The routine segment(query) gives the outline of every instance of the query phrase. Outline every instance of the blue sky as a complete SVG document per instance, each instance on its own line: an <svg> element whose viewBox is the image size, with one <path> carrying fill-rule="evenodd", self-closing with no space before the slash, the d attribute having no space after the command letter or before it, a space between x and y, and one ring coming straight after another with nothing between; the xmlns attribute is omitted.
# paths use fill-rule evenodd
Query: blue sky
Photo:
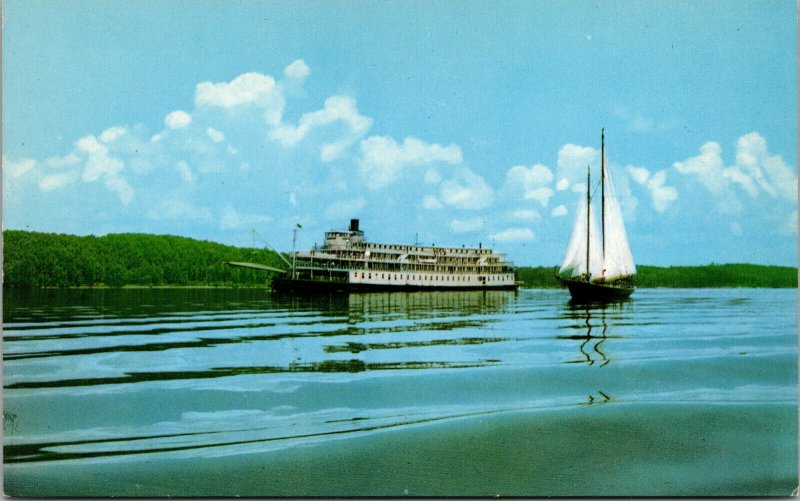
<svg viewBox="0 0 800 501"><path fill-rule="evenodd" d="M623 208L633 255L638 264L671 265L740 262L797 265L797 5L790 1L649 2L469 1L137 1L7 0L3 3L3 228L78 234L137 232L179 235L242 246L254 245L251 229L279 250L291 248L291 229L300 222L299 248L321 243L324 230L345 228L350 217L358 217L371 241L448 245L493 245L520 265L557 265L564 255L588 163L598 168L601 126L606 128L606 154Z"/></svg>

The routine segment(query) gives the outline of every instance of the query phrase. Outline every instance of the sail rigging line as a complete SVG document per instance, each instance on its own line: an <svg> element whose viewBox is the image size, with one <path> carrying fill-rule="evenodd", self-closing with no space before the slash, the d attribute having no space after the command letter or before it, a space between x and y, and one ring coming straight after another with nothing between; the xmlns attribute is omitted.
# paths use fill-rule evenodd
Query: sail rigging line
<svg viewBox="0 0 800 501"><path fill-rule="evenodd" d="M605 165L604 142L604 128L601 128L601 205L601 232L603 256L603 275L605 275L606 268L605 263L606 248L605 235Z"/></svg>
<svg viewBox="0 0 800 501"><path fill-rule="evenodd" d="M587 163L587 216L586 231L587 235L586 254L586 271L587 281L589 280L590 274L590 233L591 223L590 219L591 215L591 198L590 191L591 187L590 176L590 167Z"/></svg>

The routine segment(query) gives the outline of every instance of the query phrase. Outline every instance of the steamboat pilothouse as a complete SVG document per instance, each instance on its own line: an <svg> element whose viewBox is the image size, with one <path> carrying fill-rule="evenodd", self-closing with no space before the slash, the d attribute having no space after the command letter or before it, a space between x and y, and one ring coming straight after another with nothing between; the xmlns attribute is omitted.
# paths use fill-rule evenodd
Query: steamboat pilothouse
<svg viewBox="0 0 800 501"><path fill-rule="evenodd" d="M293 252L290 271L278 274L272 281L273 290L340 290L363 291L471 290L513 290L517 288L513 263L506 261L505 256L486 248L463 248L410 245L382 244L365 241L363 231L359 229L359 219L351 219L348 231L329 231L325 233L324 245L306 252Z"/></svg>

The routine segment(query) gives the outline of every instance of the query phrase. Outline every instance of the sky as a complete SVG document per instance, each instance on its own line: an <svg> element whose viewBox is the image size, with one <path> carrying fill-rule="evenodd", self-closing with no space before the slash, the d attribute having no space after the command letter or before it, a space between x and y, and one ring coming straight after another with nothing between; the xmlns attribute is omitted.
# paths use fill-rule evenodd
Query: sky
<svg viewBox="0 0 800 501"><path fill-rule="evenodd" d="M599 178L601 128L605 129L606 161L622 208L632 252L637 264L666 266L742 262L797 266L797 7L794 1L438 1L4 0L3 5L3 147L2 160L3 228L82 235L133 232L177 235L235 245L292 249L292 230L298 223L297 250L322 243L325 230L346 229L350 218L359 218L367 240L381 243L491 246L522 266L554 266L561 263L585 186L587 164Z"/></svg>

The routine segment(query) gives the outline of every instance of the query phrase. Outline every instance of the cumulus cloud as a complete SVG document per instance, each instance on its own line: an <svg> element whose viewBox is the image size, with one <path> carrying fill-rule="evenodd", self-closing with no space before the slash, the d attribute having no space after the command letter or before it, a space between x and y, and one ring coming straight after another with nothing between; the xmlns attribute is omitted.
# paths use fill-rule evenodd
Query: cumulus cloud
<svg viewBox="0 0 800 501"><path fill-rule="evenodd" d="M468 219L455 219L451 220L450 224L450 228L452 232L460 234L474 232L479 230L484 226L484 221L480 218L472 218Z"/></svg>
<svg viewBox="0 0 800 501"><path fill-rule="evenodd" d="M509 228L493 235L494 240L503 243L508 243L530 241L534 240L535 238L533 231L527 228Z"/></svg>
<svg viewBox="0 0 800 501"><path fill-rule="evenodd" d="M568 210L565 205L562 204L552 209L551 214L554 217L560 217L565 216L568 212Z"/></svg>
<svg viewBox="0 0 800 501"><path fill-rule="evenodd" d="M192 121L192 117L187 113L181 110L177 110L170 113L165 117L164 122L169 128L174 130L183 128L189 125Z"/></svg>
<svg viewBox="0 0 800 501"><path fill-rule="evenodd" d="M4 175L5 174L11 178L18 178L26 174L35 168L36 164L36 160L32 159L24 159L17 161L12 161L3 156L2 162Z"/></svg>
<svg viewBox="0 0 800 501"><path fill-rule="evenodd" d="M225 134L213 128L210 127L206 129L206 134L213 142L218 143L223 142L225 138Z"/></svg>
<svg viewBox="0 0 800 501"><path fill-rule="evenodd" d="M736 149L735 162L732 166L726 166L722 158L722 148L717 142L707 142L700 149L700 155L672 164L679 173L696 178L715 198L717 211L725 213L735 213L741 211L743 207L737 188L752 198L757 198L762 192L773 198L782 198L794 202L797 198L797 176L780 156L769 154L766 141L755 131L738 138Z"/></svg>
<svg viewBox="0 0 800 501"><path fill-rule="evenodd" d="M397 143L394 138L387 136L373 136L361 141L360 146L360 156L358 160L359 171L367 186L372 189L382 188L392 183L401 175L404 168L412 166L421 166L439 163L455 165L462 162L462 156L461 149L455 144L444 146L434 143L427 143L419 139L411 137L405 138L402 144ZM440 176L436 173L426 174L426 180L435 183Z"/></svg>
<svg viewBox="0 0 800 501"><path fill-rule="evenodd" d="M440 173L435 169L428 169L425 173L424 180L426 184L435 184L439 183L442 179Z"/></svg>
<svg viewBox="0 0 800 501"><path fill-rule="evenodd" d="M662 213L668 208L671 203L678 199L678 193L676 188L665 185L667 172L665 169L657 172L651 176L648 169L641 167L629 166L627 169L632 178L639 184L645 186L650 193L653 206L657 212Z"/></svg>
<svg viewBox="0 0 800 501"><path fill-rule="evenodd" d="M481 209L489 206L493 203L494 192L482 177L474 173L471 170L465 169L455 177L444 181L440 184L440 192L441 200L447 205L453 206L460 209Z"/></svg>
<svg viewBox="0 0 800 501"><path fill-rule="evenodd" d="M109 154L108 147L100 142L95 136L89 135L79 139L76 143L77 150L88 155L81 178L85 183L94 183L102 178L106 187L117 194L121 202L125 205L129 205L135 197L133 189L121 173L124 168L124 161ZM65 185L58 182L52 182L46 185L52 189Z"/></svg>
<svg viewBox="0 0 800 501"><path fill-rule="evenodd" d="M213 107L226 109L244 106L253 106L263 109L266 122L271 125L276 126L280 124L285 104L285 99L275 80L270 76L254 72L250 72L241 75L229 82L204 82L197 84L195 94L195 104L198 108Z"/></svg>
<svg viewBox="0 0 800 501"><path fill-rule="evenodd" d="M779 155L769 155L766 140L756 132L751 132L739 138L737 144L736 165L764 191L773 197L778 196L794 201L797 197L797 176Z"/></svg>
<svg viewBox="0 0 800 501"><path fill-rule="evenodd" d="M591 147L586 147L573 144L566 144L559 150L557 158L557 168L556 170L558 179L566 179L569 185L573 185L586 179L586 173L587 165L593 165L599 163L599 151ZM563 187L565 185L560 181Z"/></svg>
<svg viewBox="0 0 800 501"><path fill-rule="evenodd" d="M437 197L433 195L428 195L424 197L422 205L424 209L431 210L436 210L441 209L444 207Z"/></svg>
<svg viewBox="0 0 800 501"><path fill-rule="evenodd" d="M45 175L39 182L39 188L44 192L51 191L62 188L77 181L78 179L77 173L73 171Z"/></svg>
<svg viewBox="0 0 800 501"><path fill-rule="evenodd" d="M100 134L100 140L105 143L110 143L115 141L127 133L127 128L122 126L116 126L107 129Z"/></svg>
<svg viewBox="0 0 800 501"><path fill-rule="evenodd" d="M569 186L569 181L565 178L561 178L558 182L556 186L557 190L560 191L566 190Z"/></svg>
<svg viewBox="0 0 800 501"><path fill-rule="evenodd" d="M302 59L299 59L294 61L290 64L284 69L284 75L288 78L294 80L302 80L306 78L310 73L310 69Z"/></svg>
<svg viewBox="0 0 800 501"><path fill-rule="evenodd" d="M521 194L525 200L534 200L540 203L544 207L548 206L549 199L555 194L549 186L552 182L554 178L552 171L546 166L540 164L536 164L528 168L520 165L512 167L506 174L504 190L510 193Z"/></svg>
<svg viewBox="0 0 800 501"><path fill-rule="evenodd" d="M647 181L650 175L650 173L648 169L642 167L628 166L627 169L632 178L639 184L644 185Z"/></svg>
<svg viewBox="0 0 800 501"><path fill-rule="evenodd" d="M338 140L321 145L321 160L326 163L341 156L347 148L363 136L372 125L372 119L359 113L354 99L343 96L333 96L326 99L323 109L303 114L300 118L297 125L282 125L274 129L269 133L269 137L286 147L293 147L300 143L312 130L335 123L339 123L345 126L346 130Z"/></svg>

